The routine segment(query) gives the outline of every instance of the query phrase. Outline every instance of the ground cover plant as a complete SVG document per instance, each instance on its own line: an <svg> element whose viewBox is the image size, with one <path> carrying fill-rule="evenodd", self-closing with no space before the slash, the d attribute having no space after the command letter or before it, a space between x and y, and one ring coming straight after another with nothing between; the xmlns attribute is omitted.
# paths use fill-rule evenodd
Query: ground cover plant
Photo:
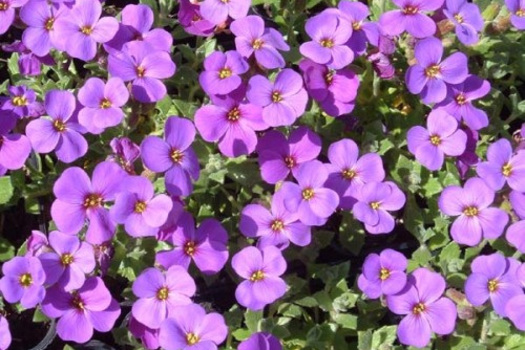
<svg viewBox="0 0 525 350"><path fill-rule="evenodd" d="M212 0L196 1L0 0L0 349L83 349L250 350L525 349L525 181L525 0L488 1L444 0Z"/></svg>

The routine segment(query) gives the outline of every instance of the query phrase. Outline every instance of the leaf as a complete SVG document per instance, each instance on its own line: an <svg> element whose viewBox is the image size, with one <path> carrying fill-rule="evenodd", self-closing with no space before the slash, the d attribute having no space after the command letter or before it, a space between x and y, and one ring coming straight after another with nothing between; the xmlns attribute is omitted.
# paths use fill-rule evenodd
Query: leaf
<svg viewBox="0 0 525 350"><path fill-rule="evenodd" d="M2 176L4 177L0 177L0 205L8 203L12 197L14 192L14 188L12 184L11 179L9 176Z"/></svg>
<svg viewBox="0 0 525 350"><path fill-rule="evenodd" d="M262 311L255 311L247 310L245 314L245 323L248 329L249 330L253 333L258 331L258 326L259 322L263 319L263 315Z"/></svg>

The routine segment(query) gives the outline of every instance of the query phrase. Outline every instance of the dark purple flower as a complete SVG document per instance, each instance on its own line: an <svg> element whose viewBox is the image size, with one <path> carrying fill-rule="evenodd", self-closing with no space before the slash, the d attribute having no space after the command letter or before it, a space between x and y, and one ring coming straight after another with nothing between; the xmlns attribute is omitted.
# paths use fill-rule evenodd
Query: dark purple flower
<svg viewBox="0 0 525 350"><path fill-rule="evenodd" d="M517 29L521 30L525 30L525 4L523 0L505 0L505 4L511 13L511 22Z"/></svg>
<svg viewBox="0 0 525 350"><path fill-rule="evenodd" d="M358 2L352 2L347 0L339 1L338 7L342 19L347 21L351 24L353 29L352 34L347 44L352 49L356 55L363 55L366 51L366 44L369 43L377 47L379 43L379 29L377 23L365 21L368 16L369 16L370 12L368 8L365 4Z"/></svg>
<svg viewBox="0 0 525 350"><path fill-rule="evenodd" d="M39 259L34 257L23 257L17 256L3 264L2 269L4 275L0 281L0 290L5 300L10 303L15 303L19 301L22 306L26 309L32 308L42 301L45 295L45 290L43 286L46 276Z"/></svg>
<svg viewBox="0 0 525 350"><path fill-rule="evenodd" d="M465 283L465 292L467 300L474 306L480 306L490 299L495 312L502 317L506 317L505 306L508 301L514 296L523 294L522 288L516 276L516 271L520 265L518 261L512 258L506 258L499 253L493 253L495 254L480 256L474 259L471 265L472 274L467 279Z"/></svg>
<svg viewBox="0 0 525 350"><path fill-rule="evenodd" d="M105 84L103 80L96 78L89 78L78 92L78 100L84 107L79 111L78 118L79 123L91 133L96 134L100 134L107 128L116 126L120 124L124 118L124 114L121 108L129 99L129 92L122 80L118 77L114 77L109 79Z"/></svg>
<svg viewBox="0 0 525 350"><path fill-rule="evenodd" d="M127 137L123 137L119 138L113 138L110 143L110 147L112 148L113 154L108 157L108 160L112 160L121 165L124 170L129 174L135 174L134 166L133 165L134 161L140 157L140 147L134 143Z"/></svg>
<svg viewBox="0 0 525 350"><path fill-rule="evenodd" d="M172 250L158 252L156 256L156 262L167 268L176 265L182 266L186 269L188 269L192 260L194 261L200 271L206 274L213 274L219 272L224 266L228 258L228 252L227 248L228 234L220 222L214 219L205 219L195 230L195 223L192 216L184 211L179 218L179 226L167 240L174 246Z"/></svg>
<svg viewBox="0 0 525 350"><path fill-rule="evenodd" d="M13 112L7 111L7 115L3 116L0 113L0 167L6 170L14 170L22 168L25 162L29 156L31 151L31 145L29 139L23 135L10 132L15 125L17 117Z"/></svg>
<svg viewBox="0 0 525 350"><path fill-rule="evenodd" d="M158 337L160 329L152 329L146 326L139 322L131 315L128 325L128 330L132 333L134 337L139 338L142 342L142 344L146 349L151 350L158 349L160 345Z"/></svg>
<svg viewBox="0 0 525 350"><path fill-rule="evenodd" d="M353 207L353 214L356 219L364 223L366 231L373 234L391 233L395 226L395 221L389 211L395 211L401 209L406 202L406 198L403 192L399 189L395 183L387 181L388 182L369 182L359 187L354 195L357 200Z"/></svg>
<svg viewBox="0 0 525 350"><path fill-rule="evenodd" d="M248 62L236 51L232 50L224 53L219 51L215 51L206 57L204 61L204 66L205 70L199 75L199 82L204 91L210 95L222 95L227 94L238 88L241 84L242 80L240 76L248 71L249 67Z"/></svg>
<svg viewBox="0 0 525 350"><path fill-rule="evenodd" d="M3 315L0 315L0 350L7 350L11 344L12 339L11 334L9 327L9 325L6 319Z"/></svg>
<svg viewBox="0 0 525 350"><path fill-rule="evenodd" d="M21 41L17 40L10 44L6 44L1 46L2 50L6 52L15 52L19 53L18 66L19 70L22 75L33 76L37 76L41 74L41 64L50 66L55 64L53 57L49 54L42 57L37 56L30 51Z"/></svg>
<svg viewBox="0 0 525 350"><path fill-rule="evenodd" d="M460 175L461 179L465 179L470 168L478 164L480 160L476 153L477 146L477 142L479 138L478 132L474 131L466 126L463 130L467 136L467 141L465 150L463 154L456 158L456 166Z"/></svg>
<svg viewBox="0 0 525 350"><path fill-rule="evenodd" d="M479 178L469 178L462 189L460 186L449 186L444 189L439 199L439 208L445 214L451 216L459 216L452 225L450 233L454 241L470 246L474 246L480 243L482 238L491 239L498 238L502 234L505 227L509 220L508 214L500 208L489 207L494 201L495 194L493 190L487 186L485 182Z"/></svg>
<svg viewBox="0 0 525 350"><path fill-rule="evenodd" d="M200 3L194 3L189 0L180 0L179 5L178 18L180 23L183 27L186 32L193 35L206 37L212 34L215 28L215 25L207 20L202 18L200 11Z"/></svg>
<svg viewBox="0 0 525 350"><path fill-rule="evenodd" d="M271 246L261 249L250 246L238 252L232 259L232 266L236 273L245 280L238 285L235 294L237 300L239 304L253 311L261 310L267 305L272 303L281 297L286 293L287 286L284 280L280 277L286 270L287 266L286 261L278 248Z"/></svg>
<svg viewBox="0 0 525 350"><path fill-rule="evenodd" d="M433 35L436 31L436 23L430 18L421 12L428 12L438 10L443 4L445 0L393 0L394 4L401 9L385 12L380 16L379 23L383 32L395 37L405 31L417 38L425 38Z"/></svg>
<svg viewBox="0 0 525 350"><path fill-rule="evenodd" d="M289 51L290 48L284 39L281 33L272 28L265 28L264 22L262 18L258 16L251 15L241 19L236 20L230 24L230 29L235 36L236 49L244 58L250 58L253 54L258 64L267 69L283 68L285 65L284 57L278 51Z"/></svg>
<svg viewBox="0 0 525 350"><path fill-rule="evenodd" d="M223 23L230 17L234 19L239 19L247 16L251 3L251 0L230 0L226 1L220 0L205 0L200 3L200 11L203 18L214 24L218 25Z"/></svg>
<svg viewBox="0 0 525 350"><path fill-rule="evenodd" d="M269 333L263 332L259 332L253 334L247 339L240 343L237 350L282 350L283 348L278 338Z"/></svg>
<svg viewBox="0 0 525 350"><path fill-rule="evenodd" d="M36 101L36 95L33 90L29 89L25 86L10 86L8 89L10 96L5 98L0 96L0 110L8 111L12 112L21 118L28 117L32 117L39 116L40 111L43 109L42 104Z"/></svg>
<svg viewBox="0 0 525 350"><path fill-rule="evenodd" d="M197 156L190 146L195 137L195 128L189 120L173 116L166 119L165 130L165 140L155 136L149 136L144 139L141 145L141 156L146 167L155 172L165 172L165 182L167 191L172 195L179 196L187 196L191 194L193 188L192 179L197 180L199 176L199 166Z"/></svg>
<svg viewBox="0 0 525 350"><path fill-rule="evenodd" d="M57 323L57 334L62 340L80 343L84 343L91 339L93 335L94 329L100 332L109 332L113 327L121 312L118 302L113 298L102 280L98 277L91 277L85 281L81 288L71 293L66 292L57 286L48 289L46 296L42 304L42 310L44 314L51 318L60 318Z"/></svg>
<svg viewBox="0 0 525 350"><path fill-rule="evenodd" d="M387 296L386 301L389 309L393 312L399 315L406 315L401 321L398 327L397 332L399 340L402 344L418 347L426 347L430 342L432 332L441 335L451 334L455 328L457 314L456 305L449 299L442 296L446 287L445 279L438 273L432 272L425 268L418 268L412 272L407 281L407 285L397 294Z"/></svg>
<svg viewBox="0 0 525 350"><path fill-rule="evenodd" d="M95 259L99 268L99 275L102 277L106 275L108 271L114 255L115 250L110 240L101 244L95 245L93 247L94 249Z"/></svg>
<svg viewBox="0 0 525 350"><path fill-rule="evenodd" d="M225 341L228 334L228 329L223 316L217 313L209 313L208 315L202 306L195 304L183 306L178 306L174 311L170 318L166 319L161 325L159 335L159 343L162 348L168 350L191 350L195 349L210 350L218 350L217 346Z"/></svg>
<svg viewBox="0 0 525 350"><path fill-rule="evenodd" d="M78 237L55 231L49 233L49 244L53 251L40 254L38 257L42 264L46 278L46 285L52 285L56 284L66 291L70 291L80 288L84 283L86 278L85 275L94 271L96 265L93 248L89 243L81 242Z"/></svg>
<svg viewBox="0 0 525 350"><path fill-rule="evenodd" d="M460 42L466 45L471 45L476 44L479 40L479 32L483 29L484 23L479 7L475 4L466 2L468 0L446 0L446 6L443 11L446 16L455 26L455 32Z"/></svg>
<svg viewBox="0 0 525 350"><path fill-rule="evenodd" d="M443 45L439 39L433 37L419 41L415 47L415 58L418 60L416 64L408 68L405 79L410 92L414 94L420 94L424 103L438 103L444 100L447 95L447 84L459 84L464 82L468 75L467 56L461 52L457 52L442 60L443 54Z"/></svg>
<svg viewBox="0 0 525 350"><path fill-rule="evenodd" d="M261 175L264 181L273 184L286 179L291 171L295 176L300 165L306 162L316 159L320 152L322 143L320 137L315 133L306 127L302 126L292 131L288 139L280 132L276 130L267 131L257 144L258 158L261 170Z"/></svg>
<svg viewBox="0 0 525 350"><path fill-rule="evenodd" d="M0 0L0 35L8 31L15 18L15 9L25 5L29 0Z"/></svg>
<svg viewBox="0 0 525 350"><path fill-rule="evenodd" d="M377 52L368 56L368 60L372 63L374 70L379 77L383 79L388 80L392 79L395 75L395 69L388 56L381 52Z"/></svg>
<svg viewBox="0 0 525 350"><path fill-rule="evenodd" d="M391 249L384 249L379 255L374 253L367 256L363 264L363 272L358 278L358 287L368 298L373 299L379 298L382 294L387 295L395 294L401 291L405 286L407 281L407 277L405 271L407 267L407 260L403 254Z"/></svg>

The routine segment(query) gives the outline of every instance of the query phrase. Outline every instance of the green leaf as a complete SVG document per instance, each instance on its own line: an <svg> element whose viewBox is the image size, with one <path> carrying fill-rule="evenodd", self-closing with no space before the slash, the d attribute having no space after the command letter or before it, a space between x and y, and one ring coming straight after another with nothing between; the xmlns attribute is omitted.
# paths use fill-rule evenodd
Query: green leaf
<svg viewBox="0 0 525 350"><path fill-rule="evenodd" d="M258 326L259 322L263 319L263 315L262 311L255 311L247 310L245 314L245 323L248 329L249 330L253 333L258 331Z"/></svg>
<svg viewBox="0 0 525 350"><path fill-rule="evenodd" d="M0 177L0 205L8 203L12 197L14 192L14 188L12 184L11 179L9 176L2 176L4 177Z"/></svg>

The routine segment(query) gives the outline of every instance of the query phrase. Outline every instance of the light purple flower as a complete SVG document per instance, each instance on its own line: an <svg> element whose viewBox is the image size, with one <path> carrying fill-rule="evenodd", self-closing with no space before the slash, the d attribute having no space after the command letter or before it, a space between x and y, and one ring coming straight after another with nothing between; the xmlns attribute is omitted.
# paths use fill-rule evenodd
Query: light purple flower
<svg viewBox="0 0 525 350"><path fill-rule="evenodd" d="M126 137L122 137L120 138L113 138L110 143L110 146L113 152L113 154L108 157L108 160L114 161L120 165L128 174L135 174L134 164L133 166L134 161L140 157L140 147L128 138Z"/></svg>
<svg viewBox="0 0 525 350"><path fill-rule="evenodd" d="M91 133L96 134L100 134L107 128L116 126L120 124L124 118L124 114L121 108L129 99L129 93L123 81L119 77L114 77L109 79L105 84L103 80L96 78L89 78L78 92L78 100L84 107L79 111L78 118L79 123Z"/></svg>
<svg viewBox="0 0 525 350"><path fill-rule="evenodd" d="M59 160L65 163L71 163L86 154L88 149L88 143L82 135L86 130L78 123L75 111L76 107L76 101L74 96L70 91L50 90L45 97L45 106L46 112L49 118L44 117L31 121L26 128L26 133L35 151L39 153L48 153L54 150Z"/></svg>
<svg viewBox="0 0 525 350"><path fill-rule="evenodd" d="M14 128L17 117L13 112L8 111L9 116L2 116L0 113L0 167L6 170L16 170L22 168L30 154L31 150L31 145L29 139L23 135L9 132Z"/></svg>
<svg viewBox="0 0 525 350"><path fill-rule="evenodd" d="M224 53L219 51L215 51L206 57L204 61L204 71L200 73L199 82L205 92L210 95L222 95L227 94L238 88L242 84L242 79L240 76L248 71L249 67L248 62L236 51L232 50Z"/></svg>
<svg viewBox="0 0 525 350"><path fill-rule="evenodd" d="M508 214L500 208L489 207L494 201L495 194L493 190L487 186L485 182L479 178L470 178L465 184L463 188L459 186L448 186L442 192L438 202L440 210L445 214L451 216L459 216L452 225L450 231L453 240L461 244L472 246L479 244L483 238L488 239L494 239L500 237L509 219Z"/></svg>
<svg viewBox="0 0 525 350"><path fill-rule="evenodd" d="M525 295L522 293L520 293L506 302L505 309L505 313L508 318L512 321L515 327L522 331L525 330L525 321L524 317L525 313ZM525 286L525 265L521 264L517 269L516 273L516 277L521 286Z"/></svg>
<svg viewBox="0 0 525 350"><path fill-rule="evenodd" d="M295 174L298 184L290 182L284 182L279 190L282 194L284 198L284 207L292 213L297 213L299 220L306 225L317 226L324 225L328 219L335 211L339 204L339 197L336 192L328 188L324 185L328 177L328 171L324 164L317 160L313 160L301 165Z"/></svg>
<svg viewBox="0 0 525 350"><path fill-rule="evenodd" d="M505 0L505 4L511 13L511 23L519 30L525 30L525 4L524 0Z"/></svg>
<svg viewBox="0 0 525 350"><path fill-rule="evenodd" d="M236 273L245 280L238 285L235 294L237 300L239 304L253 311L261 310L267 305L272 303L283 296L286 292L287 286L284 280L280 277L286 270L287 266L286 261L278 248L271 246L261 249L249 246L243 249L232 258L232 266Z"/></svg>
<svg viewBox="0 0 525 350"><path fill-rule="evenodd" d="M502 317L506 317L505 307L507 302L514 296L524 294L515 273L520 265L518 261L512 258L506 258L498 252L493 254L476 257L471 265L472 274L467 279L465 283L465 292L467 300L474 306L480 306L490 299L495 312Z"/></svg>
<svg viewBox="0 0 525 350"><path fill-rule="evenodd" d="M363 55L366 51L366 46L367 42L375 46L378 46L380 32L377 23L365 21L368 16L369 16L370 12L368 8L365 4L358 2L352 2L347 0L339 1L338 8L340 11L340 15L343 20L347 20L351 25L353 29L352 34L347 44L352 49L356 55Z"/></svg>
<svg viewBox="0 0 525 350"><path fill-rule="evenodd" d="M49 244L53 251L43 253L38 256L45 272L46 280L46 285L52 285L56 284L66 291L70 291L80 288L84 283L86 278L85 275L94 271L96 265L93 248L89 243L80 241L78 237L56 231L52 231L49 235Z"/></svg>
<svg viewBox="0 0 525 350"><path fill-rule="evenodd" d="M269 333L263 332L258 332L253 334L247 339L240 343L237 350L282 350L283 348L278 338Z"/></svg>
<svg viewBox="0 0 525 350"><path fill-rule="evenodd" d="M327 65L330 69L339 69L343 68L352 62L354 58L354 53L346 44L352 34L352 26L340 18L336 13L324 11L323 12L309 19L305 25L305 30L312 40L301 44L300 49L301 54L306 57L319 64Z"/></svg>
<svg viewBox="0 0 525 350"><path fill-rule="evenodd" d="M391 233L395 226L395 221L389 211L395 211L401 209L404 205L406 201L406 197L403 192L399 189L395 183L387 181L388 182L369 182L359 187L355 193L355 197L358 201L353 205L353 214L356 219L364 223L366 231L373 234Z"/></svg>
<svg viewBox="0 0 525 350"><path fill-rule="evenodd" d="M23 257L17 256L8 261L3 264L2 269L3 276L0 280L0 290L5 300L10 303L15 303L19 301L22 306L26 309L32 308L42 301L45 295L45 290L43 286L46 276L39 259L34 257Z"/></svg>
<svg viewBox="0 0 525 350"><path fill-rule="evenodd" d="M114 326L116 321L120 315L121 311L119 304L112 296L102 280L98 277L91 277L85 281L81 288L71 293L66 292L57 286L50 288L47 292L46 297L42 304L42 310L44 314L51 318L60 318L57 323L57 334L62 340L80 343L84 343L91 339L94 333L94 329L100 332L109 332Z"/></svg>
<svg viewBox="0 0 525 350"><path fill-rule="evenodd" d="M521 192L525 192L525 150L518 151L515 155L513 152L511 143L506 139L500 139L489 146L487 153L487 161L479 163L476 168L478 176L483 179L490 188L496 191L502 189L506 182L511 189Z"/></svg>
<svg viewBox="0 0 525 350"><path fill-rule="evenodd" d="M165 129L165 141L155 136L149 136L144 139L141 145L141 156L146 167L155 172L165 172L165 180L166 188L169 194L177 196L187 196L191 193L193 188L192 179L197 180L199 176L199 166L197 156L190 146L195 137L195 128L189 120L178 117L172 116L166 120Z"/></svg>
<svg viewBox="0 0 525 350"><path fill-rule="evenodd" d="M217 346L225 341L228 334L228 329L223 316L217 313L206 313L205 309L196 303L184 306L178 306L173 313L171 317L165 320L160 327L159 339L159 343L162 348L168 350L190 350L194 349L211 350L218 350Z"/></svg>
<svg viewBox="0 0 525 350"><path fill-rule="evenodd" d="M329 188L337 192L340 198L340 207L344 209L351 210L353 206L357 201L355 197L358 189L366 183L373 182L380 182L384 180L385 174L381 157L377 154L373 153L369 153L359 157L359 150L357 145L352 139L343 139L330 145L328 152L329 163L325 165L328 170L329 176L325 184Z"/></svg>
<svg viewBox="0 0 525 350"><path fill-rule="evenodd" d="M250 102L263 108L262 116L264 121L270 126L287 126L293 124L305 111L308 100L308 95L303 85L303 81L300 75L291 69L283 69L277 75L274 83L270 82L267 78L261 75L256 75L251 78L248 84L247 97Z"/></svg>
<svg viewBox="0 0 525 350"><path fill-rule="evenodd" d="M382 295L391 295L399 292L406 286L407 278L405 271L407 267L407 260L403 254L391 249L385 249L379 254L372 253L367 256L363 264L363 273L358 278L358 287L368 298L373 299L379 298Z"/></svg>
<svg viewBox="0 0 525 350"><path fill-rule="evenodd" d="M39 116L39 113L43 110L42 104L36 101L36 95L34 91L22 85L23 86L10 86L8 89L10 96L8 97L0 97L0 110L7 111L12 111L16 115L21 118L28 117L34 117Z"/></svg>
<svg viewBox="0 0 525 350"><path fill-rule="evenodd" d="M8 323L6 319L3 315L0 315L0 350L7 350L11 344L12 338Z"/></svg>
<svg viewBox="0 0 525 350"><path fill-rule="evenodd" d="M124 45L122 51L111 53L108 58L108 71L112 76L119 77L125 82L132 81L131 92L136 100L143 103L151 103L161 100L166 94L167 90L161 79L169 78L175 73L176 67L168 52L156 50L148 43L140 41L133 41Z"/></svg>
<svg viewBox="0 0 525 350"><path fill-rule="evenodd" d="M455 32L460 42L466 45L471 45L476 44L479 40L479 32L483 29L484 23L479 7L475 4L466 2L468 0L446 0L446 6L443 12L447 17L455 26Z"/></svg>
<svg viewBox="0 0 525 350"><path fill-rule="evenodd" d="M266 132L264 136L260 138L257 147L259 158L258 158L261 170L261 175L264 181L273 184L286 179L290 172L295 176L300 165L306 162L316 159L320 153L322 143L320 137L304 125L292 131L288 139L279 131L273 130Z"/></svg>
<svg viewBox="0 0 525 350"><path fill-rule="evenodd" d="M158 337L160 329L152 329L146 326L139 322L131 315L128 325L128 330L132 333L135 338L140 338L142 344L146 349L153 350L158 349L160 345Z"/></svg>
<svg viewBox="0 0 525 350"><path fill-rule="evenodd" d="M200 3L200 11L203 18L216 25L221 24L227 20L229 16L234 19L239 19L247 16L251 3L251 0L231 0L227 1L219 0L205 0Z"/></svg>
<svg viewBox="0 0 525 350"><path fill-rule="evenodd" d="M425 38L433 35L436 31L436 23L430 18L421 12L428 12L438 10L443 4L445 0L393 0L394 4L401 9L386 12L381 15L379 23L383 32L395 37L405 31L417 38Z"/></svg>
<svg viewBox="0 0 525 350"><path fill-rule="evenodd" d="M269 69L282 68L286 65L284 59L279 51L289 51L290 48L284 39L281 33L272 28L265 28L264 22L262 18L258 16L252 15L236 20L230 24L230 29L235 36L235 41L236 49L241 55L247 59L254 55L256 62L264 68Z"/></svg>
<svg viewBox="0 0 525 350"><path fill-rule="evenodd" d="M215 29L215 25L207 20L202 18L200 10L200 3L194 3L189 0L180 0L179 3L179 10L177 15L180 23L183 27L186 32L193 35L206 37L211 35Z"/></svg>
<svg viewBox="0 0 525 350"><path fill-rule="evenodd" d="M525 219L525 193L521 193L517 191L512 191L509 196L510 201L512 208L516 214L520 219Z"/></svg>
<svg viewBox="0 0 525 350"><path fill-rule="evenodd" d="M424 103L428 104L433 103L438 103L444 100L447 95L447 84L459 84L464 82L468 75L467 56L461 52L457 52L442 60L443 56L443 45L439 39L433 37L419 41L415 47L415 58L418 60L416 64L408 68L405 79L409 90L411 93L420 95Z"/></svg>
<svg viewBox="0 0 525 350"><path fill-rule="evenodd" d="M0 35L6 33L15 19L15 9L25 5L29 0L2 0L0 3Z"/></svg>
<svg viewBox="0 0 525 350"><path fill-rule="evenodd" d="M506 238L509 243L515 247L519 252L525 253L525 220L521 220L514 223L508 227L506 234Z"/></svg>
<svg viewBox="0 0 525 350"><path fill-rule="evenodd" d="M114 236L116 225L111 219L108 211L104 206L105 202L114 200L117 194L121 189L121 182L128 176L118 165L112 162L102 162L95 167L91 180L81 168L71 167L65 170L55 183L53 190L56 198L51 207L51 215L56 225L60 231L70 234L76 234L83 228L85 221L89 219L89 225L86 234L86 240L91 243L98 244L108 241Z"/></svg>
<svg viewBox="0 0 525 350"><path fill-rule="evenodd" d="M425 268L418 268L412 272L408 278L406 287L397 294L387 296L386 301L389 309L393 312L399 315L406 315L401 321L397 330L397 334L400 342L405 345L409 345L417 347L424 347L429 344L432 332L441 335L451 334L455 328L457 314L456 305L449 299L442 296L446 287L446 283L443 277L438 273L432 272Z"/></svg>
<svg viewBox="0 0 525 350"><path fill-rule="evenodd" d="M190 298L195 294L196 288L195 282L183 267L175 265L169 268L164 274L156 268L148 268L141 273L134 282L132 288L133 292L139 299L135 301L132 307L132 315L141 323L148 327L155 329L159 328L164 320L175 315L178 306L191 304L192 302Z"/></svg>
<svg viewBox="0 0 525 350"><path fill-rule="evenodd" d="M188 212L183 212L178 219L178 227L167 240L174 246L172 250L158 252L156 256L156 262L165 268L169 268L174 265L179 265L188 269L192 260L194 261L198 269L205 274L214 274L220 271L224 266L229 256L227 248L228 234L220 222L214 219L205 219L196 230L193 217Z"/></svg>
<svg viewBox="0 0 525 350"><path fill-rule="evenodd" d="M456 119L444 111L434 110L428 115L427 122L427 128L419 126L415 126L408 130L407 135L407 142L409 151L413 154L419 162L431 171L440 170L443 165L446 156L460 156L465 151L467 140L467 134L458 128L458 123Z"/></svg>

